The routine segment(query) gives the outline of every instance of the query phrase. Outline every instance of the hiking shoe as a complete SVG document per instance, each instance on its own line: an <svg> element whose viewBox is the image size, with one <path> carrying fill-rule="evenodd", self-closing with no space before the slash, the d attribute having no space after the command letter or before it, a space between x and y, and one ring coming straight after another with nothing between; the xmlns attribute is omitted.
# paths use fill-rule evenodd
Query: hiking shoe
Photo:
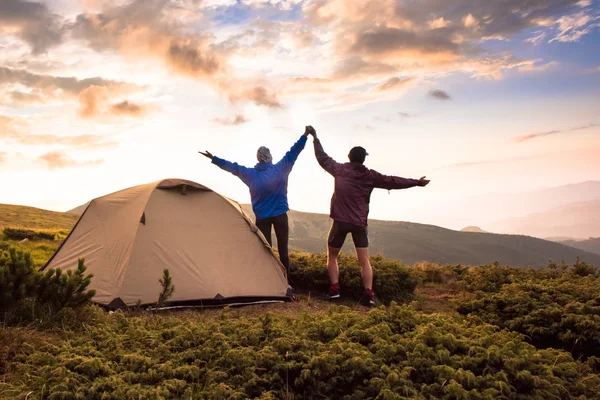
<svg viewBox="0 0 600 400"><path fill-rule="evenodd" d="M360 304L364 306L369 308L373 308L377 305L375 305L374 294L373 290L369 289L366 289L362 296Z"/></svg>
<svg viewBox="0 0 600 400"><path fill-rule="evenodd" d="M331 285L329 290L328 293L328 297L329 301L335 301L339 300L341 296L340 293L339 285Z"/></svg>
<svg viewBox="0 0 600 400"><path fill-rule="evenodd" d="M286 295L291 298L292 301L297 301L297 298L295 294L296 290L295 288L290 285L288 285L288 287Z"/></svg>

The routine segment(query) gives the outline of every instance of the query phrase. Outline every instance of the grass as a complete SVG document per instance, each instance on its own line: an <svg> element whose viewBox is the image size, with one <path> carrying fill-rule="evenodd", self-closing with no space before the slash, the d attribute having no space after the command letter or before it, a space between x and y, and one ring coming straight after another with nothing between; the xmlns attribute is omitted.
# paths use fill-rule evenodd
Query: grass
<svg viewBox="0 0 600 400"><path fill-rule="evenodd" d="M79 215L44 210L32 207L12 205L0 204L0 228L9 227L36 229L44 229L59 230L63 229L70 230L74 225L78 219Z"/></svg>
<svg viewBox="0 0 600 400"><path fill-rule="evenodd" d="M374 262L386 266L385 273L391 276L394 266L418 280L414 299L399 297L411 303L367 310L348 298L337 304L327 302L321 286L307 285L296 302L257 305L235 308L154 312L134 308L109 314L94 306L63 310L43 324L34 321L28 326L2 326L0 330L0 399L52 400L61 399L311 399L315 398L356 399L432 399L545 399L559 398L600 399L600 359L592 356L583 361L564 349L535 347L528 336L484 322L484 315L474 308L472 315L463 316L456 311L460 305L477 300L485 289L502 292L514 280L545 282L547 274L591 274L579 279L586 282L588 291L598 294L600 281L592 268L526 270L495 266L476 268L422 262L409 267L375 256ZM56 222L29 226L12 217L13 225L33 229L61 230L58 241L0 241L0 248L10 245L32 253L36 266L46 262L70 228ZM326 267L324 254L292 253L293 262L304 262L303 274L321 275ZM531 298L527 284L520 286L524 298ZM563 314L572 303L552 312ZM345 255L343 265L349 264L351 259Z"/></svg>
<svg viewBox="0 0 600 400"><path fill-rule="evenodd" d="M576 361L568 353L553 349L539 350L527 343L524 337L492 326L454 316L430 315L418 312L413 307L395 305L366 312L351 308L327 305L304 298L292 305L263 305L233 309L173 312L156 314L139 311L107 314L92 306L63 315L59 328L43 333L27 328L7 328L0 332L0 398L7 399L311 399L406 399L496 399L599 398L600 378L594 370L595 364Z"/></svg>
<svg viewBox="0 0 600 400"><path fill-rule="evenodd" d="M44 240L42 241L29 241L22 243L15 241L0 241L0 250L5 250L11 247L15 247L17 250L31 253L32 259L35 266L39 268L43 266L50 258L60 243L59 241L54 241Z"/></svg>

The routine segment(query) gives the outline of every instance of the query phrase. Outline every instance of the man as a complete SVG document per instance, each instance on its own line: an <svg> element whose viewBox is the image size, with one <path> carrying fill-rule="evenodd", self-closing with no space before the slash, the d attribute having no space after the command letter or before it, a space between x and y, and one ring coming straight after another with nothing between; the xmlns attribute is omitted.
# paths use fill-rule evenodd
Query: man
<svg viewBox="0 0 600 400"><path fill-rule="evenodd" d="M365 289L361 303L368 307L374 307L373 277L368 250L368 236L367 231L370 196L373 188L392 189L403 189L418 186L426 186L430 181L423 177L418 180L384 175L366 168L363 164L368 153L361 147L355 147L350 150L348 157L350 162L342 164L335 161L325 153L314 128L309 126L308 131L314 138L314 145L315 155L321 167L335 178L335 189L331 202L330 216L333 220L328 239L328 269L331 285L328 294L330 300L338 300L340 297L338 257L348 232L352 235Z"/></svg>
<svg viewBox="0 0 600 400"><path fill-rule="evenodd" d="M256 219L256 224L270 245L272 245L271 228L274 228L277 241L280 260L286 269L288 277L290 263L288 249L289 231L288 214L289 209L287 195L288 178L296 160L306 144L308 133L308 128L301 137L278 163L273 164L270 150L262 145L257 152L258 163L252 168L247 168L212 155L209 151L199 153L211 159L212 163L224 170L237 176L249 187L252 206Z"/></svg>

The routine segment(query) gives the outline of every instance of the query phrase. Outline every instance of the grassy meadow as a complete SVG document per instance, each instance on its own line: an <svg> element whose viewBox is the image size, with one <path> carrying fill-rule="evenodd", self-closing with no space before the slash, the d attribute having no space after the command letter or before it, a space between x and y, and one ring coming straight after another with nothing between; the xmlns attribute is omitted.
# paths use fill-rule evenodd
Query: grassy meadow
<svg viewBox="0 0 600 400"><path fill-rule="evenodd" d="M408 266L380 256L372 257L375 274L374 286L381 306L369 311L357 305L361 287L359 267L350 255L342 256L340 279L345 299L340 305L325 302L327 279L324 254L293 252L291 278L299 290L297 302L214 309L156 312L135 308L110 314L91 304L64 308L54 314L15 322L7 317L12 311L0 308L0 399L528 399L600 399L600 274L597 268L581 262L570 265L552 263L540 269L515 268L492 263L476 267L422 263ZM36 268L43 264L68 233L70 217L58 216L55 222L38 214L37 224L27 225L32 214L24 214L24 220L11 216L12 226L57 234L55 240L0 240L0 252L5 253L10 246L31 254Z"/></svg>

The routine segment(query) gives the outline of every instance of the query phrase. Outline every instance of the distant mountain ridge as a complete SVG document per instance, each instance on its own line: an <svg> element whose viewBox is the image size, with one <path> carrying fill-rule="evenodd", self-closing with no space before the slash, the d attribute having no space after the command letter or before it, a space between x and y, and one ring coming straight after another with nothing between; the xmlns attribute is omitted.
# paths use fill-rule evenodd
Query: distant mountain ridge
<svg viewBox="0 0 600 400"><path fill-rule="evenodd" d="M587 210L581 209L581 204L592 203L600 200L600 181L586 181L578 183L511 194L493 193L462 199L448 199L444 213L439 219L439 224L451 226L463 226L472 225L483 227L486 231L500 233L521 234L544 238L556 237L568 239L573 238L586 238L592 236L600 236L600 224L588 223L599 215L597 206L592 206ZM579 204L580 209L575 211Z"/></svg>
<svg viewBox="0 0 600 400"><path fill-rule="evenodd" d="M561 243L569 246L600 255L600 236L595 238L591 238L587 240L570 240L562 241Z"/></svg>
<svg viewBox="0 0 600 400"><path fill-rule="evenodd" d="M475 232L461 232L430 225L404 222L369 220L370 254L378 254L410 264L422 261L428 261L443 264L454 264L475 265L490 264L496 261L502 264L516 266L546 266L549 261L573 263L579 257L586 262L600 266L600 255L541 239L520 235L509 235ZM331 222L328 215L289 211L290 227L290 245L292 249L314 253L326 251L326 240ZM350 234L346 240L343 251L350 252L354 251ZM243 210L254 218L250 205L243 205Z"/></svg>
<svg viewBox="0 0 600 400"><path fill-rule="evenodd" d="M461 228L461 232L473 232L484 233L488 233L488 232L481 229L480 227L476 226L469 226L462 229Z"/></svg>
<svg viewBox="0 0 600 400"><path fill-rule="evenodd" d="M490 229L496 232L516 232L537 237L593 237L600 236L600 199L588 201L571 203L555 208L501 221L494 224L490 224Z"/></svg>
<svg viewBox="0 0 600 400"><path fill-rule="evenodd" d="M508 235L479 232L461 232L430 225L405 222L369 220L370 254L381 254L389 258L396 259L408 264L424 261L448 264L483 265L497 261L502 264L516 266L544 266L550 261L574 263L578 256L586 262L600 266L600 254L596 254L559 243L522 235ZM290 227L290 249L314 253L326 252L326 240L331 223L328 215L289 211ZM350 234L342 250L348 252L354 252ZM254 218L251 206L245 203L242 207L247 214ZM72 212L83 211L87 203L72 210Z"/></svg>

